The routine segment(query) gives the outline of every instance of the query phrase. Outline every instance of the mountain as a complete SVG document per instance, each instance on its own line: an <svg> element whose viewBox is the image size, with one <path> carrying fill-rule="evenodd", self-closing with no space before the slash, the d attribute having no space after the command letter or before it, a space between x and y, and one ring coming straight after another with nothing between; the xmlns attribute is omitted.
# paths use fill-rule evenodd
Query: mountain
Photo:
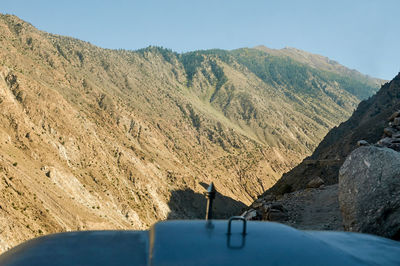
<svg viewBox="0 0 400 266"><path fill-rule="evenodd" d="M391 81L383 85L379 91L373 96L368 99L361 102L351 117L345 122L341 123L338 127L334 127L324 138L315 150L313 154L303 160L300 164L284 175L274 186L263 194L281 194L285 192L294 191L306 188L307 184L314 178L318 176L324 180L326 184L337 184L339 169L347 156L357 147L357 141L364 140L370 143L375 143L381 138L383 130L387 124L387 119L396 111L400 109L400 73Z"/></svg>
<svg viewBox="0 0 400 266"><path fill-rule="evenodd" d="M252 220L266 220L284 223L299 229L316 230L343 230L374 234L398 240L400 230L399 215L400 211L399 206L398 162L400 146L399 142L400 100L400 72L393 80L383 85L379 91L372 97L360 103L357 109L347 121L332 129L317 147L313 154L305 159L297 166L287 173L272 187L260 196L244 213L245 218Z"/></svg>
<svg viewBox="0 0 400 266"><path fill-rule="evenodd" d="M367 80L369 84L374 84L378 87L382 85L382 81L368 76L363 75L357 71L353 69L349 69L339 64L339 63L324 56L314 54L294 48L288 47L279 50L275 49L271 49L264 46L258 46L254 48L275 56L284 56L289 57L296 61L306 64L314 68L336 73L337 74L349 77L357 80L361 82ZM360 88L356 86L352 89L354 89L355 94L361 95L365 95L361 97L367 98L369 96L368 85L364 88Z"/></svg>
<svg viewBox="0 0 400 266"><path fill-rule="evenodd" d="M39 31L30 24L10 15L0 15L0 228L0 249L4 250L28 238L54 232L75 230L123 228L143 229L160 219L187 218L200 218L204 217L205 201L202 194L209 182L214 182L219 193L215 203L217 218L227 217L249 204L260 194L274 184L281 176L313 151L328 130L348 118L359 101L375 92L379 81L344 68L344 72L322 68L297 59L292 55L275 55L258 49L218 50L197 51L181 54L160 47L150 47L136 51L102 49L83 41Z"/></svg>

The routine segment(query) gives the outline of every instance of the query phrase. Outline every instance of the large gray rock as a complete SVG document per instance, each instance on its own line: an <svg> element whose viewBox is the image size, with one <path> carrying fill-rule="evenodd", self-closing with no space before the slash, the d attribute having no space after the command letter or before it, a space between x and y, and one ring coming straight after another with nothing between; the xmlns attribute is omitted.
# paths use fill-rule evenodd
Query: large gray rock
<svg viewBox="0 0 400 266"><path fill-rule="evenodd" d="M388 148L380 148L371 146L357 148L347 157L339 172L339 201L345 229L351 231L376 234L381 236L398 239L400 236L400 153Z"/></svg>

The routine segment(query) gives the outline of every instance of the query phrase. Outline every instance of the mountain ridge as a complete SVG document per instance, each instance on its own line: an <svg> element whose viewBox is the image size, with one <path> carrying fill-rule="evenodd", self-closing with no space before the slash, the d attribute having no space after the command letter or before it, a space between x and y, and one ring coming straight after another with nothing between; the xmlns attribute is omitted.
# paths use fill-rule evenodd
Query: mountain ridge
<svg viewBox="0 0 400 266"><path fill-rule="evenodd" d="M220 193L216 210L217 217L226 217L239 210L276 182L282 173L293 167L312 151L329 129L347 118L360 99L346 89L346 79L334 79L325 72L313 70L306 65L273 57L273 64L268 55L252 50L247 55L241 52L201 51L179 54L166 49L150 47L136 51L102 49L84 41L43 32L14 16L0 15L0 156L0 208L1 217L0 249L4 250L26 239L48 233L73 230L131 228L142 229L159 220L170 218L202 218L204 209L201 195L207 183L213 182ZM293 81L282 75L288 67L303 74ZM264 69L265 74L252 67L251 61ZM367 86L372 94L377 88L371 83ZM361 87L363 83L354 79L355 84Z"/></svg>
<svg viewBox="0 0 400 266"><path fill-rule="evenodd" d="M272 49L262 45L260 45L253 48L272 54L291 57L293 59L303 63L307 63L311 66L315 68L333 71L337 73L346 74L354 74L358 76L358 77L362 77L366 78L380 86L385 82L387 82L387 80L380 79L376 79L367 75L361 73L354 69L350 69L340 64L336 61L322 55L310 53L293 47L286 47L282 49Z"/></svg>

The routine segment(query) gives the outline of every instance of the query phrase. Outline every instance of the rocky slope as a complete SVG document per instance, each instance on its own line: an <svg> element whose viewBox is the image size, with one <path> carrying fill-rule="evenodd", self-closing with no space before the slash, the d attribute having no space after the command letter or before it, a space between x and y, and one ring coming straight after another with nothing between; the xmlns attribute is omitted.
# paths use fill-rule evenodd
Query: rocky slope
<svg viewBox="0 0 400 266"><path fill-rule="evenodd" d="M303 162L284 175L273 187L264 194L280 194L305 188L309 181L316 177L320 177L324 180L326 184L334 184L338 182L338 172L346 157L353 150L357 147L357 141L364 140L370 143L375 143L381 138L383 130L387 124L387 120L394 112L400 108L400 75L398 75L390 82L384 84L377 94L366 100L361 102L354 113L347 121L332 129L325 137L315 150L313 154L303 160Z"/></svg>
<svg viewBox="0 0 400 266"><path fill-rule="evenodd" d="M344 230L341 212L340 211L338 196L338 185L322 186L315 188L308 188L289 193L276 197L274 196L262 197L256 200L242 215L249 220L257 220L272 221L286 224L295 228L305 230L333 230L340 231Z"/></svg>
<svg viewBox="0 0 400 266"><path fill-rule="evenodd" d="M339 201L345 229L351 231L375 234L393 239L400 240L400 149L400 110L396 110L389 118L388 127L384 128L382 138L374 146L363 140L358 142L359 148L350 153L341 167L339 173Z"/></svg>
<svg viewBox="0 0 400 266"><path fill-rule="evenodd" d="M356 111L350 119L336 128L332 129L321 143L313 155L291 171L283 176L282 180L256 200L244 214L249 219L278 221L302 229L309 229L318 230L322 229L345 230L375 234L399 240L400 224L399 220L400 210L400 183L398 165L400 146L400 73L390 82L384 85L376 95L366 101L361 102ZM321 154L327 156L321 158Z"/></svg>
<svg viewBox="0 0 400 266"><path fill-rule="evenodd" d="M213 181L220 193L216 201L216 217L226 217L249 203L313 150L329 129L347 118L355 106L364 96L353 91L350 87L368 88L369 94L374 92L378 81L320 69L286 56L274 56L256 49L241 49L229 52L220 50L202 51L180 54L164 49L152 47L137 51L113 50L102 49L82 41L39 31L29 24L13 16L0 15L0 250L4 250L28 238L57 231L115 228L145 229L157 220L169 218L203 218L204 200L202 194L206 185Z"/></svg>

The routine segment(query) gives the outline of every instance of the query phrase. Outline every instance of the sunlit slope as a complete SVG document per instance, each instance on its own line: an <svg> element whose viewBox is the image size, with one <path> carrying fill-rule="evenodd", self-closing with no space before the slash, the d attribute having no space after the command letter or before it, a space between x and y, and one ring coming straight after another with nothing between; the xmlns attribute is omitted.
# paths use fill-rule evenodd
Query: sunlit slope
<svg viewBox="0 0 400 266"><path fill-rule="evenodd" d="M315 68L303 63L274 56L252 49L229 51L214 50L180 54L164 49L152 47L137 51L107 50L76 39L44 33L16 17L1 15L0 20L0 225L0 246L2 250L28 238L57 231L114 228L146 228L155 221L168 218L203 218L204 199L202 195L205 185L213 181L220 193L216 207L216 217L226 217L238 210L276 182L281 175L309 155L330 128L347 118L360 99L337 78L324 69L315 74ZM371 94L377 88L367 78L364 82ZM298 84L291 71L299 71ZM260 65L266 64L265 68L253 67L250 62Z"/></svg>

